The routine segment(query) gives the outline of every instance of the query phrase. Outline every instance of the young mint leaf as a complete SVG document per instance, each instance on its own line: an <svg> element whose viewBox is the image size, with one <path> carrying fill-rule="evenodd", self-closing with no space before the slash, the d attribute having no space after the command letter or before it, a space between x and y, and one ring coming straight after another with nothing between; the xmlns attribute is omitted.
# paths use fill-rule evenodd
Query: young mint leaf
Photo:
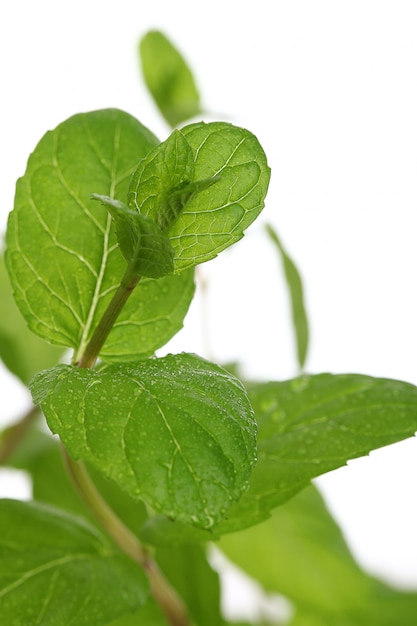
<svg viewBox="0 0 417 626"><path fill-rule="evenodd" d="M163 33L156 31L150 31L140 40L139 51L143 74L146 84L160 111L169 124L174 127L200 113L199 94L192 74L183 57Z"/></svg>
<svg viewBox="0 0 417 626"><path fill-rule="evenodd" d="M75 348L79 358L109 303L125 271L126 265L114 235L111 217L103 206L93 204L90 198L92 191L112 197L126 197L130 177L139 162L159 141L132 116L117 110L104 110L75 115L44 136L29 159L25 175L18 181L14 208L9 217L6 260L17 303L31 329L37 334L56 344ZM151 354L179 330L193 294L192 275L177 280L169 276L157 281L141 281L118 319L118 328L111 331L100 356L110 359L129 359Z"/></svg>
<svg viewBox="0 0 417 626"><path fill-rule="evenodd" d="M117 551L107 539L80 519L48 506L12 500L0 500L0 611L2 623L20 626L34 624L45 626L64 626L76 623L80 626L102 625L124 613L136 611L144 604L148 594L148 581L137 564Z"/></svg>
<svg viewBox="0 0 417 626"><path fill-rule="evenodd" d="M248 392L259 425L258 444L258 461L251 478L250 486L239 502L230 509L228 518L213 530L217 533L232 532L257 523L269 517L272 509L288 500L307 485L311 479L346 464L348 460L365 455L377 448L397 442L412 436L417 430L417 388L409 383L354 374L338 375L320 374L300 377L286 382L261 383L248 386Z"/></svg>
<svg viewBox="0 0 417 626"><path fill-rule="evenodd" d="M309 336L308 322L304 302L303 287L300 275L296 266L283 247L276 231L271 225L267 225L267 231L271 239L275 245L282 259L284 271L290 294L291 302L293 325L295 330L297 350L298 363L301 370L304 365L307 353Z"/></svg>
<svg viewBox="0 0 417 626"><path fill-rule="evenodd" d="M12 291L4 262L4 257L0 253L0 357L8 369L27 385L38 371L51 367L58 362L62 354L62 349L52 346L32 333L28 328L13 298Z"/></svg>
<svg viewBox="0 0 417 626"><path fill-rule="evenodd" d="M202 122L184 127L181 131L175 131L167 141L154 149L151 154L140 163L132 179L129 191L129 206L150 217L166 228L175 254L175 270L179 271L209 260L242 237L245 229L250 225L262 210L269 183L270 173L263 150L255 136L244 129L220 122L206 124ZM164 222L159 222L161 214Z"/></svg>
<svg viewBox="0 0 417 626"><path fill-rule="evenodd" d="M188 143L180 131L176 130L166 140L158 145L145 156L140 162L131 179L128 194L128 203L130 208L150 217L164 230L179 216L171 213L168 199L171 192L190 182L194 175L194 154Z"/></svg>
<svg viewBox="0 0 417 626"><path fill-rule="evenodd" d="M219 176L191 182L194 176L194 153L186 140L180 131L175 130L166 141L155 147L139 164L131 179L128 195L129 206L144 215L148 216L165 231L171 227L176 221L186 205L196 194L208 188L219 180Z"/></svg>
<svg viewBox="0 0 417 626"><path fill-rule="evenodd" d="M85 460L112 479L129 494L150 504L156 511L199 527L209 528L221 519L246 488L255 459L256 447L256 427L251 406L241 383L221 368L194 355L180 354L131 364L110 366L97 370L88 370L65 366L59 366L36 376L31 386L35 402L40 403L52 432L58 433L72 458Z"/></svg>
<svg viewBox="0 0 417 626"><path fill-rule="evenodd" d="M174 267L173 260L173 251L169 239L155 222L135 211L131 211L128 206L117 200L93 193L92 198L100 201L107 209L114 220L116 236L122 253L134 273L139 276L144 276L152 278L159 278L173 272Z"/></svg>

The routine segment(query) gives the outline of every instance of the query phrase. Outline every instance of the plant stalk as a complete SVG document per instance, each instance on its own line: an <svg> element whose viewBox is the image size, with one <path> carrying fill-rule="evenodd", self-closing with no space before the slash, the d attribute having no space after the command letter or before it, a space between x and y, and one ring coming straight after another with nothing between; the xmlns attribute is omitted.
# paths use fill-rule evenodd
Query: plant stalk
<svg viewBox="0 0 417 626"><path fill-rule="evenodd" d="M147 574L149 579L152 595L163 611L168 621L171 626L191 626L187 611L182 601L163 575L158 566L137 538L111 508L98 491L90 477L84 464L73 460L63 447L66 467L70 477L86 503L92 511L102 526L114 540L121 550L139 564ZM100 351L107 337L126 302L140 280L140 276L136 275L129 264L119 286L97 326L79 361L74 364L81 368L90 368L94 366Z"/></svg>
<svg viewBox="0 0 417 626"><path fill-rule="evenodd" d="M84 352L79 360L75 365L81 368L91 368L95 363L99 353L114 324L126 302L137 285L141 277L132 273L129 265L126 271L119 286L97 326Z"/></svg>
<svg viewBox="0 0 417 626"><path fill-rule="evenodd" d="M64 457L67 470L79 492L100 523L121 549L144 569L149 578L152 595L164 612L170 626L190 626L190 622L185 608L181 600L166 580L155 562L137 538L108 505L96 488L89 475L83 463L73 461L64 448Z"/></svg>

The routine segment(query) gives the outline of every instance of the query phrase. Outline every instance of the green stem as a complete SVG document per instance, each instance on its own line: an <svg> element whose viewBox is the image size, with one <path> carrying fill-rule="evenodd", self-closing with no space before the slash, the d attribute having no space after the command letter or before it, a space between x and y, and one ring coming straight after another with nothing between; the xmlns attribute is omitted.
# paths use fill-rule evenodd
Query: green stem
<svg viewBox="0 0 417 626"><path fill-rule="evenodd" d="M148 576L153 597L166 615L168 622L171 626L190 626L187 610L178 595L166 580L155 562L137 538L115 513L97 490L89 475L85 466L82 462L74 462L64 448L64 454L67 470L73 482L83 498L100 523L124 553L128 555L142 567ZM117 290L97 326L84 352L79 360L75 365L81 368L92 368L105 341L121 311L140 279L133 271L129 264Z"/></svg>
<svg viewBox="0 0 417 626"><path fill-rule="evenodd" d="M145 571L149 578L152 594L164 612L171 626L190 626L190 622L185 608L182 602L165 578L155 562L136 537L114 512L96 489L83 463L73 461L64 449L64 456L68 472L74 483L85 501L101 524L122 550L126 554L138 563Z"/></svg>
<svg viewBox="0 0 417 626"><path fill-rule="evenodd" d="M34 420L39 413L39 406L33 406L20 420L5 430L2 434L0 444L0 466L6 463L24 437Z"/></svg>
<svg viewBox="0 0 417 626"><path fill-rule="evenodd" d="M131 270L129 265L120 284L96 328L84 352L79 360L75 365L81 368L89 368L93 366L103 345L115 322L128 299L140 280L140 276L134 275Z"/></svg>

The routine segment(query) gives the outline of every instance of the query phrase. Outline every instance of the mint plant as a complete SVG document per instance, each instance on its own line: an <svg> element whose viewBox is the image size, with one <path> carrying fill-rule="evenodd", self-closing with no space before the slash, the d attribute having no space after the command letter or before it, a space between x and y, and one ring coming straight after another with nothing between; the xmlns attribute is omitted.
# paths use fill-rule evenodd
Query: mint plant
<svg viewBox="0 0 417 626"><path fill-rule="evenodd" d="M25 174L17 183L15 204L8 221L5 259L16 304L35 338L30 342L8 294L3 269L0 278L4 292L0 347L2 359L31 389L35 405L22 420L1 434L0 462L27 470L33 481L33 502L0 501L0 614L4 622L18 626L45 625L228 625L221 612L219 580L207 557L207 545L216 540L223 551L270 590L282 593L292 601L295 613L286 623L296 626L311 624L413 624L417 608L417 595L397 593L359 570L310 480L376 448L410 437L417 429L417 388L407 383L359 375L302 375L290 381L243 382L227 369L193 354L154 355L181 327L194 293L194 268L237 242L263 209L271 173L263 149L251 131L223 122L193 122L173 131L162 143L134 117L115 108L75 115L44 135L30 156ZM140 47L146 81L168 123L175 127L201 111L193 76L183 58L160 32L146 34ZM308 344L308 328L299 273L270 226L269 233L283 260L291 295L299 364L303 368ZM324 538L321 566L313 543ZM40 407L55 438L46 432L36 407ZM320 566L322 584L313 575Z"/></svg>

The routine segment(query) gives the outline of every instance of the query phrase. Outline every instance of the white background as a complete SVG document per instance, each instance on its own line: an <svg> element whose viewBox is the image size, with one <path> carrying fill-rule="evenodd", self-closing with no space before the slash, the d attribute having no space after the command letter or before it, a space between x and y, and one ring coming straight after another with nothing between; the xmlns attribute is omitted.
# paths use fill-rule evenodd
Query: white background
<svg viewBox="0 0 417 626"><path fill-rule="evenodd" d="M287 294L278 259L264 232L264 223L273 223L302 273L312 333L307 372L356 372L417 382L417 280L417 6L413 0L281 1L232 2L213 0L208 4L194 1L74 0L70 3L18 1L0 7L1 83L0 179L1 183L0 230L4 232L7 214L12 207L15 181L24 171L27 158L45 131L77 112L115 106L131 113L163 139L169 134L141 80L136 53L137 39L150 28L162 29L186 55L199 81L207 119L223 119L246 127L257 135L267 153L273 175L264 215L249 231L243 242L200 270L208 285L206 299L197 298L184 327L169 349L195 351L220 360L241 360L248 375L259 378L285 379L297 373ZM391 582L417 588L417 445L414 439L374 453L318 480L360 563ZM3 421L14 419L29 400L15 380L1 370L0 383ZM9 493L5 479L0 477L2 493Z"/></svg>

